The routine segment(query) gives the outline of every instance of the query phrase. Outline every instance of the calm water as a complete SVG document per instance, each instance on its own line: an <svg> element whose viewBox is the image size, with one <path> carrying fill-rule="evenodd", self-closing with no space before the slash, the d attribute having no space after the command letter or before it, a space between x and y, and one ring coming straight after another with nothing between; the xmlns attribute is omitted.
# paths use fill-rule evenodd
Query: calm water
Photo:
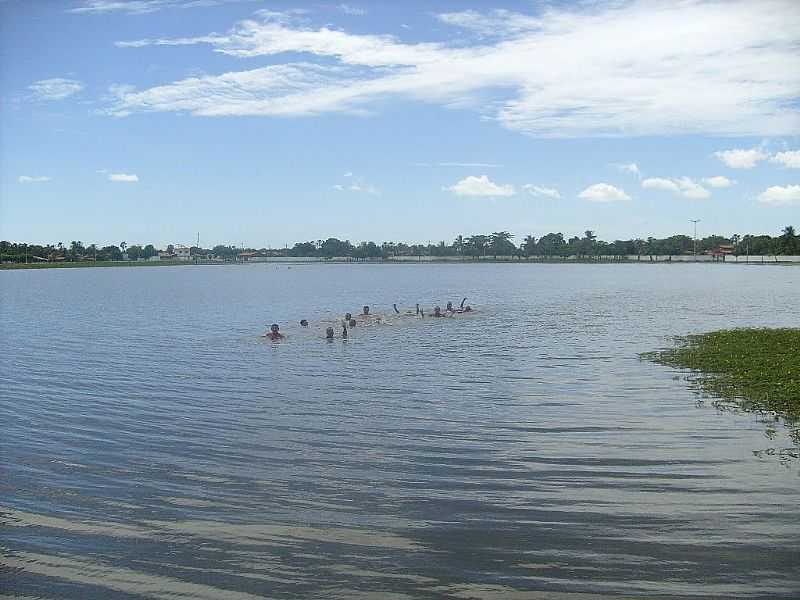
<svg viewBox="0 0 800 600"><path fill-rule="evenodd" d="M673 370L638 360L637 353L669 344L668 336L723 327L799 325L800 268L710 265L256 265L250 266L20 271L0 273L2 353L0 357L0 543L3 552L0 594L30 598L132 599L375 598L587 598L597 596L662 597L797 598L800 593L800 468L785 428L755 416L722 411L699 399ZM323 323L365 304L388 316L394 301L402 307L459 301L463 295L478 311L475 315L440 320L391 317L389 324L357 327L348 342L322 340ZM289 339L275 344L258 337L270 322L283 323ZM292 325L305 316L313 324L309 332Z"/></svg>

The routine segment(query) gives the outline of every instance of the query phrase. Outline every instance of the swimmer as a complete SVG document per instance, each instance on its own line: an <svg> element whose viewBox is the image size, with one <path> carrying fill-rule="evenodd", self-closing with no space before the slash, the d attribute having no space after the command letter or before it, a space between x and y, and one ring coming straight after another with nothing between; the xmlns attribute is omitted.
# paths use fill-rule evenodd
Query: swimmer
<svg viewBox="0 0 800 600"><path fill-rule="evenodd" d="M418 302L416 305L416 314L419 315L420 313L420 307Z"/></svg>
<svg viewBox="0 0 800 600"><path fill-rule="evenodd" d="M433 317L442 317L445 316L441 314L441 310L439 306L438 305L434 307Z"/></svg>
<svg viewBox="0 0 800 600"><path fill-rule="evenodd" d="M308 327L308 322L306 319L302 319L301 321L300 319L300 325L303 327Z"/></svg>
<svg viewBox="0 0 800 600"><path fill-rule="evenodd" d="M351 318L348 323L350 328L355 328L357 323L356 320Z"/></svg>
<svg viewBox="0 0 800 600"><path fill-rule="evenodd" d="M279 332L279 326L276 324L272 324L269 332L265 333L264 336L274 341L280 340L285 338L285 336Z"/></svg>
<svg viewBox="0 0 800 600"><path fill-rule="evenodd" d="M363 306L363 310L362 315L365 316L369 316L370 314L370 308L368 305L364 305L366 306Z"/></svg>
<svg viewBox="0 0 800 600"><path fill-rule="evenodd" d="M348 335L347 327L343 324L342 333L342 337L343 339L347 339Z"/></svg>
<svg viewBox="0 0 800 600"><path fill-rule="evenodd" d="M451 301L448 301L446 307L445 311L451 313L455 312Z"/></svg>
<svg viewBox="0 0 800 600"><path fill-rule="evenodd" d="M332 327L327 327L326 332L326 339L330 340L334 338L334 328Z"/></svg>
<svg viewBox="0 0 800 600"><path fill-rule="evenodd" d="M472 312L473 309L472 309L470 305L468 305L464 308L464 312Z"/></svg>

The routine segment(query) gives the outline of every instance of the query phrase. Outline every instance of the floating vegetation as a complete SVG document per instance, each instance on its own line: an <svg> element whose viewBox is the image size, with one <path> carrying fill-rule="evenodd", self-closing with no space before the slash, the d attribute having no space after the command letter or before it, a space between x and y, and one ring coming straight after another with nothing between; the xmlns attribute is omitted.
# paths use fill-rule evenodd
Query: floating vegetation
<svg viewBox="0 0 800 600"><path fill-rule="evenodd" d="M677 338L676 348L642 354L643 358L673 367L690 369L694 372L689 378L692 384L700 390L728 401L743 409L751 411L770 411L783 416L791 426L800 423L800 329L792 328L776 329L741 329L723 330ZM798 429L794 428L793 437L798 438Z"/></svg>

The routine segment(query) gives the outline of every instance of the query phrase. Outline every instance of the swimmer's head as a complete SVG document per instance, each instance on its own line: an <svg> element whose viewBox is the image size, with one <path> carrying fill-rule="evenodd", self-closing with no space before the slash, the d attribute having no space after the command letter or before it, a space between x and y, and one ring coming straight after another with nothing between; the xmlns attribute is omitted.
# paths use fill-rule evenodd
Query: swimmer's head
<svg viewBox="0 0 800 600"><path fill-rule="evenodd" d="M350 314L349 312L345 314L345 320L348 321L352 319L351 312Z"/></svg>
<svg viewBox="0 0 800 600"><path fill-rule="evenodd" d="M464 310L466 311L464 312L470 312L472 311L471 306L467 305Z"/></svg>
<svg viewBox="0 0 800 600"><path fill-rule="evenodd" d="M271 332L274 333L278 333L279 329L279 326L276 324L272 324L270 327Z"/></svg>
<svg viewBox="0 0 800 600"><path fill-rule="evenodd" d="M349 321L349 325L351 328L356 326L356 324L357 324L355 319L350 319Z"/></svg>
<svg viewBox="0 0 800 600"><path fill-rule="evenodd" d="M453 308L452 302L450 301L448 301L446 306L446 310L451 311Z"/></svg>
<svg viewBox="0 0 800 600"><path fill-rule="evenodd" d="M368 315L370 311L370 307L366 305L363 308L363 313L364 315Z"/></svg>
<svg viewBox="0 0 800 600"><path fill-rule="evenodd" d="M334 331L333 327L328 327L326 330L326 338L331 339L334 337Z"/></svg>
<svg viewBox="0 0 800 600"><path fill-rule="evenodd" d="M300 322L300 325L304 327L308 327L308 322L306 319L302 319Z"/></svg>

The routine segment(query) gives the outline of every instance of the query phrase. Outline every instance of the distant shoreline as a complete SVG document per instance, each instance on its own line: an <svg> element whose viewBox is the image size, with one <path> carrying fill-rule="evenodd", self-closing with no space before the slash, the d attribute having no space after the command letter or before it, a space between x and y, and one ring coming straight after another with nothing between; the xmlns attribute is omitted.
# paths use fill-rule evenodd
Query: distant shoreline
<svg viewBox="0 0 800 600"><path fill-rule="evenodd" d="M307 259L300 257L275 257L270 259L253 261L211 261L207 260L193 261L84 261L62 262L18 263L0 264L0 270L86 268L130 267L197 266L216 266L233 265L242 266L264 264L280 265L321 264L515 264L647 264L651 265L680 264L719 264L800 266L800 257L770 256L728 257L728 260L710 260L706 257L698 256L696 261L691 257L643 256L636 258L611 256L605 257L532 257L528 258L506 257L461 258L455 257L426 257L398 257L385 259L319 258Z"/></svg>

